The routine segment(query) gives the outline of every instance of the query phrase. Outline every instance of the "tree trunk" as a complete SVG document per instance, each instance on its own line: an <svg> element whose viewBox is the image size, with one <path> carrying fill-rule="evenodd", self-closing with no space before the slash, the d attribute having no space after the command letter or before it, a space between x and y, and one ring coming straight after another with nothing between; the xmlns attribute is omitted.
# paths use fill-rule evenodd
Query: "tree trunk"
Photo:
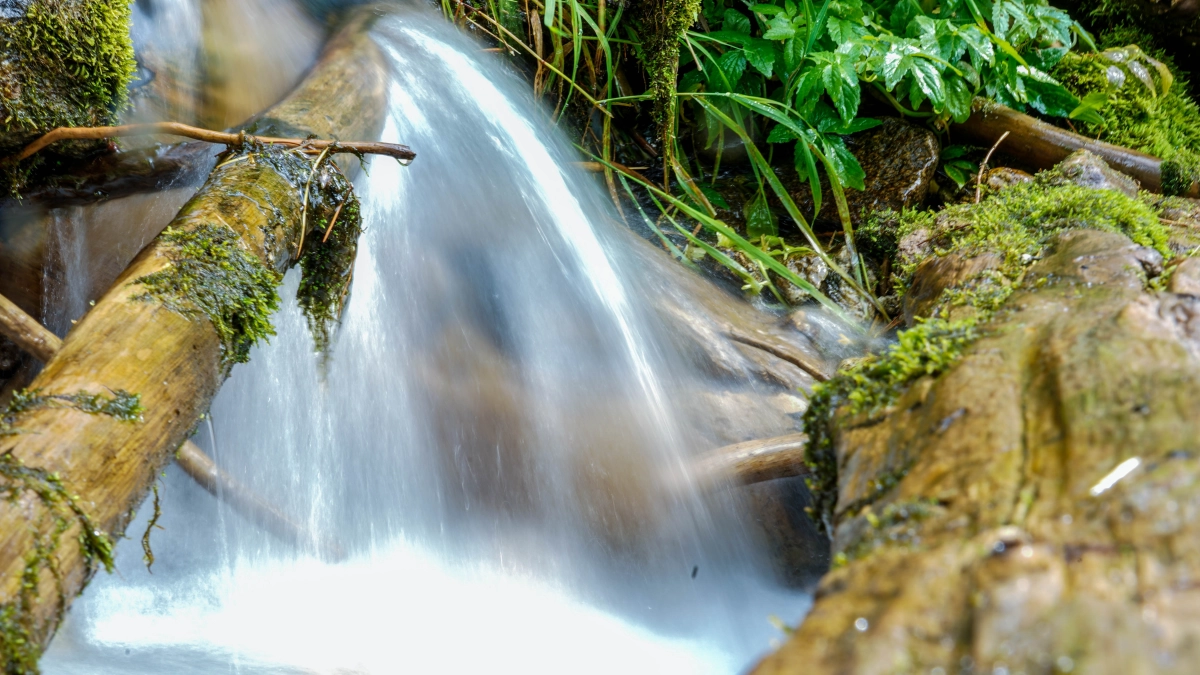
<svg viewBox="0 0 1200 675"><path fill-rule="evenodd" d="M306 183L308 162L265 152L241 154L220 165L167 229L146 248L67 337L61 351L53 357L29 389L41 396L11 409L0 426L0 451L6 453L0 467L10 499L0 506L0 648L10 673L31 670L67 607L105 556L103 532L119 537L155 477L198 422L232 363L249 347L247 338L270 327L257 324L271 303L259 298L257 307L246 307L247 298L236 298L216 315L199 311L205 301L188 302L188 294L212 289L189 287L179 268L185 256L180 241L220 251L254 274L238 277L249 291L274 294L273 287L261 288L292 264L298 248ZM364 10L331 41L318 65L296 91L258 120L257 129L276 127L311 132L322 138L366 138L378 133L386 107L385 64L366 32L374 14Z"/></svg>

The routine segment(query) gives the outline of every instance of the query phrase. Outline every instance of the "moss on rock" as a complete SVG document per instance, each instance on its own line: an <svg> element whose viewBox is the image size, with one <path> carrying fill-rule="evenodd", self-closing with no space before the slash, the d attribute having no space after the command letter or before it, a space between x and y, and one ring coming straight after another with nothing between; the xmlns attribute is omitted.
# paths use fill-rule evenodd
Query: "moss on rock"
<svg viewBox="0 0 1200 675"><path fill-rule="evenodd" d="M130 32L131 0L33 0L27 3L16 3L0 21L0 123L4 132L0 137L0 153L7 154L37 134L61 126L96 126L110 123L126 101L126 90L136 68ZM13 16L23 4L23 14Z"/></svg>

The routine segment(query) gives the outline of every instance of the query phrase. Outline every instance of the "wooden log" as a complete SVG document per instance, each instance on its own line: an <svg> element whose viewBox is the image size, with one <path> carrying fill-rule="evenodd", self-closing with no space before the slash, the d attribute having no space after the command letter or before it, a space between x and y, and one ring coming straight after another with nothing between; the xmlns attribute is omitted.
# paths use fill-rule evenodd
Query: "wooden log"
<svg viewBox="0 0 1200 675"><path fill-rule="evenodd" d="M985 147L992 147L1005 133L1009 134L1000 148L1001 152L1018 159L1030 168L1039 170L1052 168L1075 151L1085 149L1101 157L1113 168L1138 180L1144 190L1161 193L1161 160L1148 154L1095 140L1052 125L1002 105L977 99L974 112L964 123L951 125L951 131L957 139ZM1200 197L1200 185L1193 183L1192 188L1185 196Z"/></svg>
<svg viewBox="0 0 1200 675"><path fill-rule="evenodd" d="M336 560L345 556L339 542L327 537L314 538L308 529L295 521L220 468L208 455L189 439L184 441L175 455L176 462L185 473L216 498L227 504L242 517L280 539L299 548L313 548L325 559ZM0 333L43 362L49 361L63 346L60 339L6 298L0 294Z"/></svg>
<svg viewBox="0 0 1200 675"><path fill-rule="evenodd" d="M781 478L807 476L809 471L805 462L806 434L796 433L778 437L752 440L719 448L697 458L692 467L691 476L704 486L717 486L732 483L738 485L749 485Z"/></svg>
<svg viewBox="0 0 1200 675"><path fill-rule="evenodd" d="M186 302L167 301L146 278L157 273L178 274L175 264L182 254L173 236L218 230L233 238L225 243L229 260L255 260L262 271L282 271L291 264L299 244L306 176L289 175L287 157L247 154L221 164L163 234L153 240L69 335L30 388L59 396L121 394L143 407L139 419L87 412L70 405L32 405L10 413L5 419L14 435L0 437L0 455L12 498L0 505L0 657L10 670L32 667L68 606L104 557L104 533L120 536L157 474L197 423L238 354L229 350L249 347L218 333L218 323ZM273 127L310 132L322 138L369 138L379 132L386 107L386 64L365 31L378 14L365 9L357 13L330 43L317 66L295 92L257 121L257 132ZM255 317L234 312L232 330L244 330L237 320ZM262 291L258 273L247 288Z"/></svg>

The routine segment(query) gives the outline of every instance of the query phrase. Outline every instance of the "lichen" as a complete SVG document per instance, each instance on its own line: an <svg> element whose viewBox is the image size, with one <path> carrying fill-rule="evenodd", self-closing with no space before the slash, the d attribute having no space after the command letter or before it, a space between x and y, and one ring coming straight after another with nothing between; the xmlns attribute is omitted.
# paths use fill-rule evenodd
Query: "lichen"
<svg viewBox="0 0 1200 675"><path fill-rule="evenodd" d="M297 300L306 317L317 351L324 353L329 349L333 329L340 318L352 279L357 250L357 242L362 230L360 204L351 184L333 162L322 165L314 179L314 188L307 205L309 222L313 224L313 230L307 237L300 260L302 277L297 293Z"/></svg>
<svg viewBox="0 0 1200 675"><path fill-rule="evenodd" d="M161 302L164 306L187 317L203 315L211 322L221 342L223 363L227 365L248 362L250 347L276 333L269 318L279 305L279 297L276 291L281 276L244 247L237 233L223 224L203 223L187 229L167 228L160 236L161 241L170 245L168 256L172 263L169 267L133 281L146 289L136 299Z"/></svg>
<svg viewBox="0 0 1200 675"><path fill-rule="evenodd" d="M135 61L131 38L131 0L32 0L25 9L22 18L0 20L0 50L4 55L0 68L0 88L4 97L0 105L0 119L9 147L1 147L7 154L13 141L24 142L23 132L44 132L59 126L96 126L109 123L127 101L127 87L135 72Z"/></svg>
<svg viewBox="0 0 1200 675"><path fill-rule="evenodd" d="M62 537L74 524L80 528L79 542L83 556L89 568L99 562L111 573L113 543L106 533L100 530L58 474L27 466L11 452L0 453L0 495L12 505L30 493L45 509L31 525L34 538L32 550L27 554L17 596L0 607L0 659L7 674L37 675L41 644L34 636L32 612L37 603L42 571L48 570L58 584L59 602L59 621L66 604L56 554ZM86 413L106 415L127 422L139 420L143 411L139 395L117 390L110 396L80 392L73 394L49 394L25 390L16 392L0 419L0 436L21 433L17 422L20 415L38 408L55 407L72 408Z"/></svg>

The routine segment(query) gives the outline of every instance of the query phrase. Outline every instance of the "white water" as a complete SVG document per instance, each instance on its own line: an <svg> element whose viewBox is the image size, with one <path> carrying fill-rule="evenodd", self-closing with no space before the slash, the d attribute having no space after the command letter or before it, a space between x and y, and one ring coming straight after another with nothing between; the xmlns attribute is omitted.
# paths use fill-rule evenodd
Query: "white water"
<svg viewBox="0 0 1200 675"><path fill-rule="evenodd" d="M384 139L411 144L419 154L410 168L378 159L358 182L366 223L349 304L330 360L318 359L294 301L297 273L287 276L275 338L233 371L196 440L230 472L312 528L315 536L336 536L349 554L343 561L323 561L280 544L231 513L172 467L162 482L162 527L154 533L154 575L143 566L139 539L151 509L145 504L117 551L118 573L99 576L73 608L42 663L45 673L450 673L483 671L537 673L733 673L744 669L779 636L768 616L800 617L808 598L776 588L736 492L708 496L662 486L683 484L686 457L713 445L703 419L686 416L672 402L705 384L667 345L637 296L643 274L603 216L609 208L591 180L570 168L571 153L527 98L526 87L436 16L415 10L381 23L374 33L395 67Z"/></svg>

